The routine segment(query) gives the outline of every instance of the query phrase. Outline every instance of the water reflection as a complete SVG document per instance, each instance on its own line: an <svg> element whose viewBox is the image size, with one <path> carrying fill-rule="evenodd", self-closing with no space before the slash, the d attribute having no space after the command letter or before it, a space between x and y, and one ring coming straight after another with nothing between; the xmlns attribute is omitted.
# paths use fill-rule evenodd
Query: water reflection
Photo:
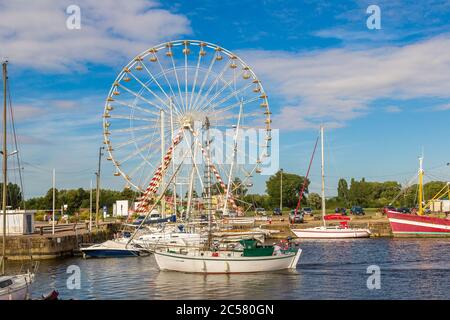
<svg viewBox="0 0 450 320"><path fill-rule="evenodd" d="M281 299L291 292L298 290L300 283L298 279L301 275L295 271L283 271L267 273L237 274L228 275L224 274L211 275L189 274L165 271L157 274L154 281L154 288L155 298L160 299Z"/></svg>
<svg viewBox="0 0 450 320"><path fill-rule="evenodd" d="M450 239L359 239L346 241L305 241L301 243L303 251L297 270L266 273L221 275L206 275L159 271L153 256L134 258L110 259L90 259L74 258L42 261L33 288L35 298L54 289L59 290L61 298L88 299L430 299L450 299ZM366 285L367 277L367 267L373 264L379 265L381 269L381 290L369 290ZM66 282L69 276L66 272L69 265L78 265L81 271L81 290L67 290ZM9 270L20 270L21 263L8 263Z"/></svg>

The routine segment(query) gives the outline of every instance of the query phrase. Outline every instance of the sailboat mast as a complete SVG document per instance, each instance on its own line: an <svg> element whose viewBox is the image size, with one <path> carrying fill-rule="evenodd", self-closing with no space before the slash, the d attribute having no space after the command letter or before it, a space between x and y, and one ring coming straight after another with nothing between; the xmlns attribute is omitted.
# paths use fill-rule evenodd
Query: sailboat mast
<svg viewBox="0 0 450 320"><path fill-rule="evenodd" d="M7 88L7 61L2 63L3 77L3 82L4 86L3 89L4 97L3 120L3 188L2 201L3 223L3 236L2 259L2 266L1 275L5 274L5 263L6 257L5 259L6 249L6 214L7 180L7 135L6 137L7 131L7 122L6 124L7 116L7 98L6 94Z"/></svg>
<svg viewBox="0 0 450 320"><path fill-rule="evenodd" d="M326 205L325 202L325 184L324 165L324 127L322 126L320 127L321 139L321 168L322 192L322 218L324 227L326 225L325 220Z"/></svg>
<svg viewBox="0 0 450 320"><path fill-rule="evenodd" d="M164 112L161 108L160 113L160 118L161 124L160 122L161 144L161 163L163 167L164 162L165 152L164 147L165 149L165 140L164 129L165 131L164 123L165 119ZM161 215L164 219L165 217L165 197L164 195L161 199ZM164 186L164 172L162 172L160 184Z"/></svg>
<svg viewBox="0 0 450 320"><path fill-rule="evenodd" d="M423 215L423 157L420 157L419 160L419 171L418 175L419 179L419 188L418 193L419 191L418 200L419 204L418 205L419 208L418 215Z"/></svg>

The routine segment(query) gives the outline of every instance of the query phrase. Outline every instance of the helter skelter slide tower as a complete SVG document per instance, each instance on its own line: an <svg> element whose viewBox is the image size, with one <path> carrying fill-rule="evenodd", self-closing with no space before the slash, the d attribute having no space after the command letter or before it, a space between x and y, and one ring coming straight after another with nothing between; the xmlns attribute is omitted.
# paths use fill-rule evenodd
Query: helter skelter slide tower
<svg viewBox="0 0 450 320"><path fill-rule="evenodd" d="M166 196L161 199L161 210L163 214L167 206L184 205L189 216L193 209L194 195L200 196L203 210L220 209L242 213L239 196L239 192L252 186L254 175L261 173L261 163L270 155L271 119L267 96L260 81L250 67L235 54L214 44L195 40L177 40L155 46L138 55L124 67L115 80L107 97L103 115L104 143L108 152L108 159L114 164L116 171L114 175L126 179L125 187L132 187L142 193L135 211L143 214L148 213L150 204L162 190L166 190ZM217 132L222 132L222 137L218 138ZM212 204L212 194L215 200Z"/></svg>

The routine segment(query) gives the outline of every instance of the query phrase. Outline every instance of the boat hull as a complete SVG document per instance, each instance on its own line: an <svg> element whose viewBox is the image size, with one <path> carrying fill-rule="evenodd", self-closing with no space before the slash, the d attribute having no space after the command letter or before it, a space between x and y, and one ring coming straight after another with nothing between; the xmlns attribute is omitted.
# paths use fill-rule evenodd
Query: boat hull
<svg viewBox="0 0 450 320"><path fill-rule="evenodd" d="M349 229L328 228L316 227L318 228L294 229L290 229L298 238L311 239L339 239L362 238L366 238L370 237L370 231L366 229L355 229L347 228Z"/></svg>
<svg viewBox="0 0 450 320"><path fill-rule="evenodd" d="M393 235L397 237L450 237L450 219L438 218L426 216L421 216L409 214L405 214L392 211L388 211L387 214Z"/></svg>
<svg viewBox="0 0 450 320"><path fill-rule="evenodd" d="M29 289L25 284L23 287L12 290L10 292L2 294L0 294L0 301L9 300L26 300L29 295Z"/></svg>
<svg viewBox="0 0 450 320"><path fill-rule="evenodd" d="M129 246L127 242L122 242L109 240L100 244L96 244L85 248L81 248L80 250L85 257L105 258L116 257L137 257L148 252L131 244Z"/></svg>
<svg viewBox="0 0 450 320"><path fill-rule="evenodd" d="M131 257L140 256L141 254L139 250L131 250L109 249L99 249L97 250L80 250L84 253L83 254L89 257L99 258L122 257Z"/></svg>
<svg viewBox="0 0 450 320"><path fill-rule="evenodd" d="M165 252L155 252L154 255L160 270L176 271L180 272L191 273L218 274L225 273L241 273L264 272L288 269L295 269L301 254L301 248L296 252L278 256L250 257L227 257L223 255L216 257L207 257L187 255Z"/></svg>
<svg viewBox="0 0 450 320"><path fill-rule="evenodd" d="M34 278L33 274L24 274L20 275L9 277L13 282L10 286L0 289L0 300L27 300L31 295L31 284Z"/></svg>

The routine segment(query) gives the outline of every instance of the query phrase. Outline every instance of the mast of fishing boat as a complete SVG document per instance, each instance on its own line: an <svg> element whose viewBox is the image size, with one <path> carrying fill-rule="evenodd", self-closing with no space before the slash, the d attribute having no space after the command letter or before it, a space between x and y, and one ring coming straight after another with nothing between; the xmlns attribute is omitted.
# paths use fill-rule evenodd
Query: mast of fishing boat
<svg viewBox="0 0 450 320"><path fill-rule="evenodd" d="M423 156L419 157L419 165L418 180L419 188L418 193L419 191L418 200L419 204L417 205L419 206L418 215L423 215Z"/></svg>
<svg viewBox="0 0 450 320"><path fill-rule="evenodd" d="M324 165L324 128L322 124L320 128L321 138L321 169L322 189L322 219L324 227L326 226L325 217L326 212L325 195L325 184Z"/></svg>
<svg viewBox="0 0 450 320"><path fill-rule="evenodd" d="M3 121L3 179L2 207L3 217L3 235L2 258L2 264L1 275L5 275L5 265L6 243L6 207L7 185L7 122L7 98L6 94L7 88L7 61L4 61L2 65L3 75L3 92L4 96Z"/></svg>

